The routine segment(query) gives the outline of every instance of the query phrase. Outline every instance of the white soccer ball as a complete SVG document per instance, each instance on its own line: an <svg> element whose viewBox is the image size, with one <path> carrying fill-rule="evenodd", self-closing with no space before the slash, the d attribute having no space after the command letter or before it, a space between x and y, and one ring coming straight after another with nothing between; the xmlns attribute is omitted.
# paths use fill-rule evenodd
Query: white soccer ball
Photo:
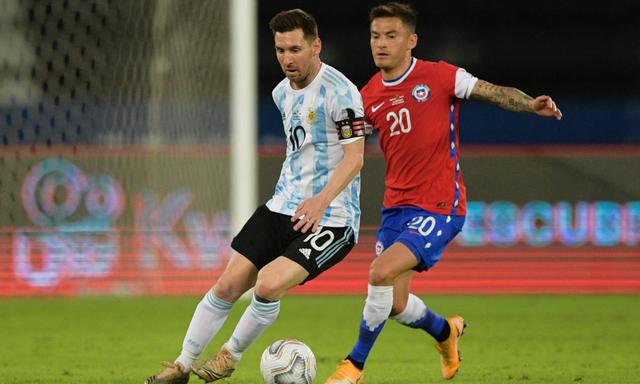
<svg viewBox="0 0 640 384"><path fill-rule="evenodd" d="M299 340L291 339L282 339L275 342L265 349L262 355L260 365L260 370L266 384L310 384L314 380L316 373L316 364L315 357L310 348Z"/></svg>

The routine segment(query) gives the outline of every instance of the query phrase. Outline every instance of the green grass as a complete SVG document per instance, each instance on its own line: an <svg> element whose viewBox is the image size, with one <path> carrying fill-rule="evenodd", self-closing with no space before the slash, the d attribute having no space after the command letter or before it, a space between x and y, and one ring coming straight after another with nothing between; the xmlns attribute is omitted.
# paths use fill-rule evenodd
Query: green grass
<svg viewBox="0 0 640 384"><path fill-rule="evenodd" d="M640 372L640 299L636 296L439 296L426 299L429 305L443 314L461 313L470 325L461 342L464 361L455 383L638 383ZM0 300L0 383L141 383L146 377L159 369L159 361L174 358L179 351L186 328L199 298L109 298ZM232 383L261 383L258 368L260 353L270 342L283 337L300 338L313 349L318 361L317 383L323 383L334 367L350 350L355 339L364 297L300 297L293 296L284 298L280 317L245 355L233 376ZM371 354L366 366L367 384L400 383L440 383L438 357L426 333L388 322ZM226 323L205 353L213 353L230 335L247 302L238 302Z"/></svg>

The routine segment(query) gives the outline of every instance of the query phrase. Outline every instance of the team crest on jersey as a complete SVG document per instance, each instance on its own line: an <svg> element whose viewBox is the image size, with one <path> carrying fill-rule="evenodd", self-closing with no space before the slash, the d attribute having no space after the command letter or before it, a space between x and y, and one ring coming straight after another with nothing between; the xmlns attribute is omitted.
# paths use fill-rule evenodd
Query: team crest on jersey
<svg viewBox="0 0 640 384"><path fill-rule="evenodd" d="M315 110L311 109L310 109L307 115L307 122L311 125L312 125L316 122L316 118L317 118Z"/></svg>
<svg viewBox="0 0 640 384"><path fill-rule="evenodd" d="M377 241L375 245L375 256L377 257L381 255L384 250L384 247L381 241Z"/></svg>
<svg viewBox="0 0 640 384"><path fill-rule="evenodd" d="M420 85L417 85L413 88L412 95L415 100L419 102L423 102L427 101L430 95L430 88L426 85L422 84L418 84Z"/></svg>

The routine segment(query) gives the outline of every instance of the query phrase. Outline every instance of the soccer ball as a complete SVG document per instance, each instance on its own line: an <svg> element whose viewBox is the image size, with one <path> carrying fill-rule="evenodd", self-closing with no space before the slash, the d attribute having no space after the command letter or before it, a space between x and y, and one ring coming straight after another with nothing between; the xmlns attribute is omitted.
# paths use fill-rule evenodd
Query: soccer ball
<svg viewBox="0 0 640 384"><path fill-rule="evenodd" d="M275 342L265 349L262 355L260 365L260 370L266 384L310 384L316 376L316 364L315 357L310 348L299 340L291 339L282 339Z"/></svg>

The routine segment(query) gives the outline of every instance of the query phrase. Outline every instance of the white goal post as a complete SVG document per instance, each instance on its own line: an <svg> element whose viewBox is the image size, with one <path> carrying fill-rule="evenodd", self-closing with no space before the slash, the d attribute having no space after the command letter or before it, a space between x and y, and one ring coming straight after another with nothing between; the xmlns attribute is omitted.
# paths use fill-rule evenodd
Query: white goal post
<svg viewBox="0 0 640 384"><path fill-rule="evenodd" d="M231 223L232 229L235 233L252 213L257 202L257 140L258 132L257 111L258 107L257 64L257 0L232 0L230 6L230 27L231 31L230 48L231 53L230 68L231 77L230 86L231 97L230 114L230 125L231 191Z"/></svg>

